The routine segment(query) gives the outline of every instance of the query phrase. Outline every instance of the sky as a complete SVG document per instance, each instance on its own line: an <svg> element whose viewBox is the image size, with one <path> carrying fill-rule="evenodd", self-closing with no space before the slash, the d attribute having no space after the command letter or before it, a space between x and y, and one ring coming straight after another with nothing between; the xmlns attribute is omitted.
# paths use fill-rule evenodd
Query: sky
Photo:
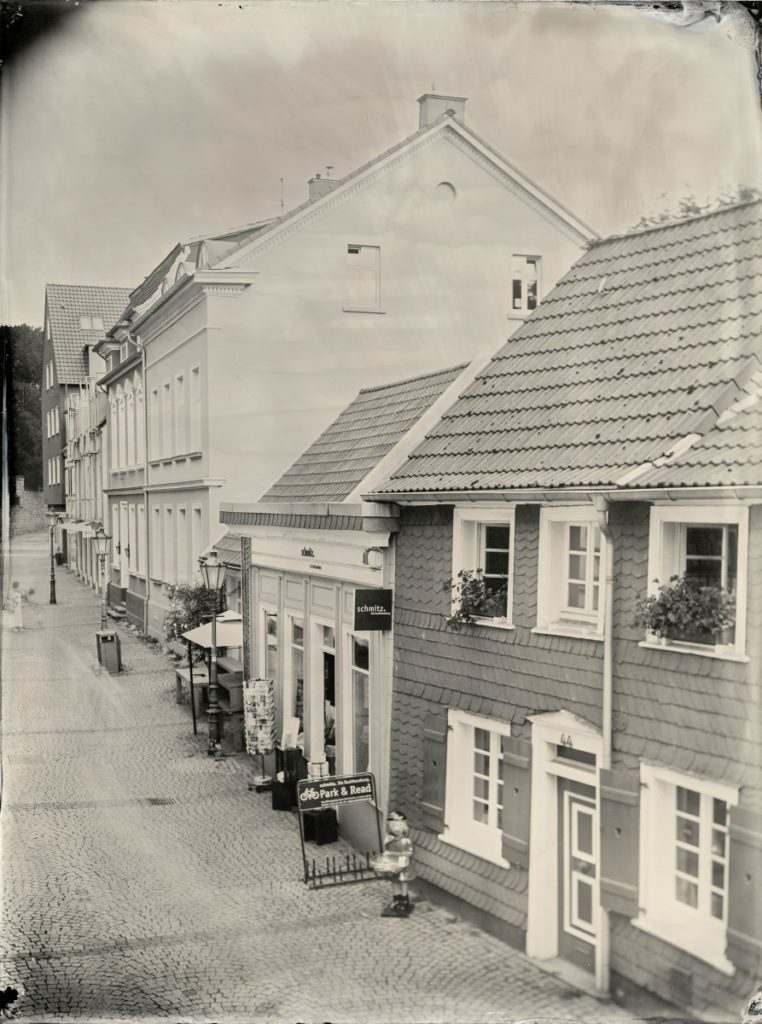
<svg viewBox="0 0 762 1024"><path fill-rule="evenodd" d="M83 4L5 66L0 113L0 322L43 324L45 282L135 287L177 242L279 214L282 182L286 210L307 198L307 179L331 165L339 178L418 128L418 97L427 90L467 97L466 120L490 144L601 234L628 230L643 216L676 209L683 197L712 198L735 186L762 184L762 128L752 52L712 19L688 30L631 7L489 0L369 0L269 0L247 3L198 0L110 0Z"/></svg>

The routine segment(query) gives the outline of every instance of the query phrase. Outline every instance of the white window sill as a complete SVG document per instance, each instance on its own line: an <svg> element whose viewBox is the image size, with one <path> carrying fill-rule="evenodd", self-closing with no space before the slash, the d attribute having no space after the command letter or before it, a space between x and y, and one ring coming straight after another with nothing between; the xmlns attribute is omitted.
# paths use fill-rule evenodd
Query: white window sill
<svg viewBox="0 0 762 1024"><path fill-rule="evenodd" d="M671 642L664 644L654 640L640 641L638 647L666 652L695 655L701 657L743 663L749 663L749 657L738 653L734 651L701 646L687 643Z"/></svg>
<svg viewBox="0 0 762 1024"><path fill-rule="evenodd" d="M501 617L492 617L472 616L472 623L475 625L499 629L507 631L511 631L515 630L515 626L509 622L507 618Z"/></svg>
<svg viewBox="0 0 762 1024"><path fill-rule="evenodd" d="M444 844L466 852L480 859L494 864L507 870L511 868L510 862L504 859L501 854L496 854L491 851L485 851L473 837L467 836L461 836L450 829L438 835L438 839Z"/></svg>
<svg viewBox="0 0 762 1024"><path fill-rule="evenodd" d="M379 308L359 306L342 306L342 311L349 313L367 313L381 315L386 315L386 311Z"/></svg>
<svg viewBox="0 0 762 1024"><path fill-rule="evenodd" d="M701 919L687 921L661 920L643 914L632 920L632 924L639 929L664 941L682 950L713 967L727 976L734 976L736 967L724 954L726 929L709 929L701 924ZM714 931L720 937L714 941L707 941L707 931ZM707 924L720 924L712 920Z"/></svg>
<svg viewBox="0 0 762 1024"><path fill-rule="evenodd" d="M583 627L576 628L567 624L549 624L541 627L539 626L532 629L531 632L538 635L561 636L565 637L590 640L598 642L602 642L604 638L603 634Z"/></svg>

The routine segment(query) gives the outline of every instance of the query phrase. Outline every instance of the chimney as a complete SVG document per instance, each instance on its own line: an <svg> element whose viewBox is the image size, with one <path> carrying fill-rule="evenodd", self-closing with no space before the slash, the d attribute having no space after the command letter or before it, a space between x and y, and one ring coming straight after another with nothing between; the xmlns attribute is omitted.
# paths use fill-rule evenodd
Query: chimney
<svg viewBox="0 0 762 1024"><path fill-rule="evenodd" d="M419 129L429 125L444 113L451 112L460 122L465 123L465 106L467 98L442 95L431 93L427 93L418 98L419 108Z"/></svg>
<svg viewBox="0 0 762 1024"><path fill-rule="evenodd" d="M323 177L318 173L308 181L309 191L309 200L319 199L334 190L339 183L337 179Z"/></svg>

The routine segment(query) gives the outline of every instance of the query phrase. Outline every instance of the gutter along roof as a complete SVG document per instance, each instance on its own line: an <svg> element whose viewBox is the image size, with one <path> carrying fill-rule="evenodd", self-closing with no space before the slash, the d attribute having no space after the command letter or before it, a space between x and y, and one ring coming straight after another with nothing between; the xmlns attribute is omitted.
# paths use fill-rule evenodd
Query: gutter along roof
<svg viewBox="0 0 762 1024"><path fill-rule="evenodd" d="M755 436L756 413L740 414L736 421L717 419L755 386L762 350L762 204L758 200L680 222L597 241L582 256L438 422L412 454L371 496L377 500L424 494L462 493L474 496L518 489L606 489L624 486L683 486L700 477L703 486L726 486L735 482L762 483L761 461L750 453L761 438Z"/></svg>

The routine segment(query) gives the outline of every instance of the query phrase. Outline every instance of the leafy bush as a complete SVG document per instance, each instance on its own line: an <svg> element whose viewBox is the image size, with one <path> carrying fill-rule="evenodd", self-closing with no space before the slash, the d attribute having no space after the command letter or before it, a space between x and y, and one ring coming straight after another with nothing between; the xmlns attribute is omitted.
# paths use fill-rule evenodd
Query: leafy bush
<svg viewBox="0 0 762 1024"><path fill-rule="evenodd" d="M735 595L715 585L704 585L683 575L671 577L669 582L659 587L658 593L639 601L636 607L635 625L643 627L658 637L675 637L679 633L705 635L708 639L721 631L735 625Z"/></svg>
<svg viewBox="0 0 762 1024"><path fill-rule="evenodd" d="M447 618L446 627L457 632L473 622L476 618L485 617L492 618L505 616L507 589L507 584L493 591L483 579L483 569L459 571L456 581L446 580L442 589L454 591L455 609L452 615Z"/></svg>
<svg viewBox="0 0 762 1024"><path fill-rule="evenodd" d="M215 608L215 593L206 589L200 582L199 584L178 584L168 587L168 594L171 604L171 608L164 621L165 639L170 642L177 641L185 643L182 634L209 620L216 611L217 615L226 608L226 598L224 585L220 594L219 606Z"/></svg>

